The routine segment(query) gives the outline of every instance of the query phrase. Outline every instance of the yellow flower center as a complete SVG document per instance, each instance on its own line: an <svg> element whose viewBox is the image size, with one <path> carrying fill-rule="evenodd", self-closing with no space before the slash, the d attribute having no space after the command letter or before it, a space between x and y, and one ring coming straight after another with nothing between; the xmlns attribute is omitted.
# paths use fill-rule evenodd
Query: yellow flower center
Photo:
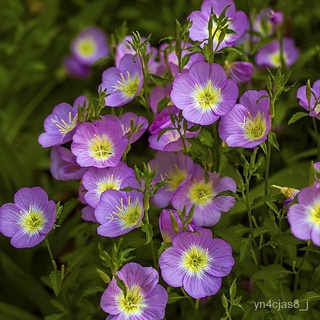
<svg viewBox="0 0 320 320"><path fill-rule="evenodd" d="M262 115L259 111L256 116L252 117L250 113L245 119L243 126L245 130L247 137L251 140L257 140L262 138L265 134L267 129L267 125L265 120L264 113L262 113Z"/></svg>
<svg viewBox="0 0 320 320"><path fill-rule="evenodd" d="M89 143L91 154L95 159L100 161L108 159L112 154L113 152L113 146L109 138L109 137L104 134L101 136L99 136L95 134L93 139Z"/></svg>
<svg viewBox="0 0 320 320"><path fill-rule="evenodd" d="M193 185L191 187L189 191L189 198L194 204L203 205L204 205L212 201L212 197L214 196L214 192L212 188L212 182L210 181L207 183L203 180L199 181L195 181Z"/></svg>
<svg viewBox="0 0 320 320"><path fill-rule="evenodd" d="M96 46L95 42L91 39L85 39L81 41L80 41L78 45L78 50L79 54L83 56L88 57L94 54L96 50Z"/></svg>
<svg viewBox="0 0 320 320"><path fill-rule="evenodd" d="M71 112L69 112L68 115L68 121L63 120L65 119L61 119L59 120L57 116L54 117L56 118L51 120L57 127L60 133L65 135L66 134L72 130L76 125L78 117L78 114L76 114L73 118Z"/></svg>
<svg viewBox="0 0 320 320"><path fill-rule="evenodd" d="M112 86L114 88L114 92L116 90L123 92L126 97L129 98L133 97L136 93L138 89L139 85L139 78L137 73L136 72L132 78L128 70L127 72L127 78L126 80L123 74L124 73L120 73L121 80L117 81L117 84Z"/></svg>
<svg viewBox="0 0 320 320"><path fill-rule="evenodd" d="M20 223L20 225L24 230L27 233L31 235L39 232L43 228L45 221L44 217L43 216L43 212L38 210L32 206L30 205L29 209L27 213L21 212L23 211L20 212L22 216Z"/></svg>
<svg viewBox="0 0 320 320"><path fill-rule="evenodd" d="M177 165L177 164L174 165L175 169L170 171L170 172L165 174L168 180L169 189L173 191L177 189L180 184L184 181L187 176L187 172L185 171L180 170Z"/></svg>
<svg viewBox="0 0 320 320"><path fill-rule="evenodd" d="M112 189L119 190L120 188L120 186L118 180L114 180L114 176L112 173L109 178L102 181L100 181L97 188L100 193L102 193L106 190Z"/></svg>
<svg viewBox="0 0 320 320"><path fill-rule="evenodd" d="M124 204L123 199L122 197L120 200L120 206L116 206L117 211L113 212L114 217L116 217L122 221L124 227L127 228L134 226L137 224L142 214L142 207L140 206L138 201L137 201L133 204L131 203L131 199L129 195L128 200L128 204L126 205Z"/></svg>
<svg viewBox="0 0 320 320"><path fill-rule="evenodd" d="M131 288L127 288L126 297L122 291L122 293L118 299L119 303L119 306L124 313L128 315L136 314L140 314L143 310L145 305L144 304L144 300L139 286L136 285Z"/></svg>
<svg viewBox="0 0 320 320"><path fill-rule="evenodd" d="M281 57L280 52L277 52L271 55L271 61L275 67L280 67L281 65ZM283 59L285 64L286 64L286 57L287 56L283 55Z"/></svg>
<svg viewBox="0 0 320 320"><path fill-rule="evenodd" d="M192 246L184 255L183 260L183 264L186 269L191 273L196 274L201 274L206 267L208 266L209 259L208 254L208 250L204 251L203 249L196 246Z"/></svg>
<svg viewBox="0 0 320 320"><path fill-rule="evenodd" d="M310 210L310 218L312 222L319 226L320 226L320 203L315 203L313 207Z"/></svg>
<svg viewBox="0 0 320 320"><path fill-rule="evenodd" d="M205 110L208 109L214 109L218 106L217 105L221 98L220 95L220 87L219 89L213 86L211 80L209 80L206 86L202 87L200 87L197 85L195 85L195 90L194 97L196 101L196 102L200 107L201 108Z"/></svg>

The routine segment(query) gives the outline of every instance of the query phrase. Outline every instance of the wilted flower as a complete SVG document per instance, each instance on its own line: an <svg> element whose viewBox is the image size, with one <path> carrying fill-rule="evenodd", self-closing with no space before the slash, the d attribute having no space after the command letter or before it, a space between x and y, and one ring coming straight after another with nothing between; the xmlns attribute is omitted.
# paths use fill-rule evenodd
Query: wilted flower
<svg viewBox="0 0 320 320"><path fill-rule="evenodd" d="M159 283L159 274L153 267L143 267L136 263L132 262L125 265L116 273L119 278L124 284L126 288L126 293L118 286L115 278L113 278L101 298L101 308L110 315L106 318L109 320L118 320L122 319L129 320L162 320L165 314L165 309L168 299L168 294L165 289Z"/></svg>
<svg viewBox="0 0 320 320"><path fill-rule="evenodd" d="M171 286L175 287L179 287L183 286L186 292L192 297L196 299L202 298L216 294L220 289L222 282L222 277L226 276L230 273L235 262L232 256L232 248L228 243L221 239L213 239L211 230L200 228L195 233L187 232L181 233L175 236L172 241L172 247L165 250L161 255L159 261L159 265L161 270L161 274L165 282Z"/></svg>
<svg viewBox="0 0 320 320"><path fill-rule="evenodd" d="M171 99L175 106L183 111L182 113L185 119L201 125L208 125L217 121L221 116L226 114L231 111L236 102L238 95L238 88L236 84L233 80L227 78L227 74L221 66L215 63L210 63L200 61L194 63L187 72L178 74L173 81L173 88L171 92Z"/></svg>
<svg viewBox="0 0 320 320"><path fill-rule="evenodd" d="M54 201L48 199L47 193L42 188L38 187L29 188L25 187L17 191L14 197L14 203L6 203L1 206L0 211L0 232L5 236L10 237L12 246L19 248L26 248L33 247L43 241L46 236L52 229L56 219L56 205Z"/></svg>

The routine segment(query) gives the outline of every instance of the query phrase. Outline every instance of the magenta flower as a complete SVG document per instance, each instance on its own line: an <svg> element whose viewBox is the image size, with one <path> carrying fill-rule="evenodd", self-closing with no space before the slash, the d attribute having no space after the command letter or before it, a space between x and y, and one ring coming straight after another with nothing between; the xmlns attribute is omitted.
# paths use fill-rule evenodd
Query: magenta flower
<svg viewBox="0 0 320 320"><path fill-rule="evenodd" d="M155 156L154 160L149 161L149 164L152 169L158 167L154 183L155 183L164 179L167 179L166 183L162 187L158 189L156 193L152 199L152 203L159 208L163 208L169 205L171 201L172 197L178 188L180 186L190 179L193 173L194 169L194 165L193 161L190 157L185 155L181 152L176 153L160 152L158 151Z"/></svg>
<svg viewBox="0 0 320 320"><path fill-rule="evenodd" d="M76 180L80 180L83 175L88 169L80 166L78 164L76 161L76 158L70 150L64 147L60 146L55 146L57 147L53 147L50 153L51 160L50 165L50 171L52 175L55 179L63 181Z"/></svg>
<svg viewBox="0 0 320 320"><path fill-rule="evenodd" d="M43 241L46 236L52 229L56 219L56 205L54 201L48 199L47 193L42 188L38 187L29 188L25 187L17 191L14 197L14 203L5 203L0 208L0 232L5 236L10 237L12 246L19 248L28 248L33 247Z"/></svg>
<svg viewBox="0 0 320 320"><path fill-rule="evenodd" d="M184 232L175 236L172 241L172 247L165 250L160 256L159 263L162 277L166 283L173 287L183 287L190 296L196 299L202 298L216 294L220 289L222 282L222 277L226 276L230 273L235 262L232 256L232 248L228 243L221 239L212 239L212 232L208 229L200 228L196 233Z"/></svg>
<svg viewBox="0 0 320 320"><path fill-rule="evenodd" d="M241 11L236 11L234 3L232 0L205 0L202 4L201 11L195 11L190 14L188 18L192 21L192 25L189 30L190 34L190 38L195 41L201 41L201 47L203 44L208 42L209 35L208 24L211 13L215 14L218 17L229 4L230 6L226 11L226 15L229 19L228 28L234 31L235 33L226 34L225 38L217 48L221 30L216 30L217 26L213 20L213 24L211 33L214 34L213 43L213 50L218 50L224 47L229 46L233 46L238 39L243 35L248 28L249 24L248 19L245 13Z"/></svg>
<svg viewBox="0 0 320 320"><path fill-rule="evenodd" d="M250 81L254 72L254 68L252 64L250 62L238 61L228 63L227 61L226 66L225 66L227 74L229 75L231 79L235 81L235 83L239 85L240 84L245 83Z"/></svg>
<svg viewBox="0 0 320 320"><path fill-rule="evenodd" d="M82 78L86 78L90 76L90 74L91 70L89 66L82 64L75 58L71 55L68 56L64 58L62 63L63 65L63 67L67 75L70 76Z"/></svg>
<svg viewBox="0 0 320 320"><path fill-rule="evenodd" d="M314 162L314 186L318 188L320 187L320 162L316 162L315 164Z"/></svg>
<svg viewBox="0 0 320 320"><path fill-rule="evenodd" d="M134 61L133 55L128 54L123 57L120 62L118 67L113 67L109 68L103 72L102 77L102 82L100 86L101 89L106 91L107 95L105 99L106 106L115 107L123 106L131 101L139 94L143 84L143 77L141 65L137 57Z"/></svg>
<svg viewBox="0 0 320 320"><path fill-rule="evenodd" d="M234 206L235 202L234 197L228 196L222 196L214 197L220 192L228 190L236 192L236 184L232 178L228 177L220 177L219 173L208 172L208 181L205 177L203 168L199 165L195 164L194 172L191 178L180 186L174 194L171 201L174 208L182 211L185 205L188 213L194 204L194 214L193 218L197 226L201 227L202 226L209 227L215 225L220 219L222 212L227 212Z"/></svg>
<svg viewBox="0 0 320 320"><path fill-rule="evenodd" d="M128 167L126 163L120 162L116 167L108 168L98 168L92 167L83 175L82 182L83 186L86 191L84 198L87 204L88 204L94 208L98 205L102 193L107 190L112 189L119 190L129 186L133 188L139 188L139 185L136 179L135 174L133 169Z"/></svg>
<svg viewBox="0 0 320 320"><path fill-rule="evenodd" d="M127 138L123 137L123 132L119 123L108 118L106 116L101 120L97 120L91 123L86 122L81 124L77 129L73 137L73 141L71 145L71 151L76 156L76 160L79 165L83 167L88 167L92 166L100 168L117 166L128 144Z"/></svg>
<svg viewBox="0 0 320 320"><path fill-rule="evenodd" d="M116 237L127 233L134 229L139 227L144 215L143 200L143 196L141 192L134 191L126 192L110 189L103 192L101 196L100 201L94 212L96 219L100 225L97 230L98 234L107 237Z"/></svg>
<svg viewBox="0 0 320 320"><path fill-rule="evenodd" d="M215 63L210 64L206 62L199 61L194 63L186 73L181 73L176 76L173 82L173 89L171 92L171 99L175 106L183 111L184 118L197 124L208 125L217 121L221 116L226 114L231 111L236 102L238 95L238 88L236 84L233 80L227 78L227 74L221 66Z"/></svg>
<svg viewBox="0 0 320 320"><path fill-rule="evenodd" d="M117 285L117 280L113 278L101 298L101 308L110 315L105 319L110 320L160 320L164 318L165 314L165 309L168 299L168 294L165 289L159 283L159 274L153 267L143 267L136 263L132 262L126 264L116 274L124 284L126 288L126 296L121 288Z"/></svg>
<svg viewBox="0 0 320 320"><path fill-rule="evenodd" d="M162 129L173 127L170 115L174 115L177 116L179 112L179 108L178 110L175 106L167 106L160 112L155 114L153 121L149 128L149 132L153 135L157 135L158 137L158 133L160 133Z"/></svg>
<svg viewBox="0 0 320 320"><path fill-rule="evenodd" d="M122 124L123 135L129 139L129 144L131 144L138 140L144 133L148 127L149 124L147 119L143 116L139 116L132 112L128 112L123 114L120 118L120 120ZM131 127L131 124L133 124L133 127Z"/></svg>
<svg viewBox="0 0 320 320"><path fill-rule="evenodd" d="M100 29L96 27L90 27L83 30L72 42L71 47L71 51L74 58L80 63L86 66L90 66L99 59L107 57L109 54L110 49L107 43L107 38L105 33Z"/></svg>
<svg viewBox="0 0 320 320"><path fill-rule="evenodd" d="M311 240L315 245L320 246L320 189L314 186L303 188L298 194L298 203L292 205L289 209L287 215L288 220L292 234L297 238L304 241Z"/></svg>
<svg viewBox="0 0 320 320"><path fill-rule="evenodd" d="M259 145L267 139L267 136L271 128L271 124L269 112L269 107L270 101L268 97L260 98L264 95L267 95L267 92L263 90L259 91L249 90L242 95L238 104L227 114L221 117L221 120L218 128L221 139L225 141L228 146L235 147L253 148Z"/></svg>
<svg viewBox="0 0 320 320"><path fill-rule="evenodd" d="M306 95L306 85L305 85L301 87L297 90L297 97L299 100L299 105L301 106L308 111L309 111L310 116L320 119L320 80L316 80L318 81L315 81L311 89L310 106Z"/></svg>
<svg viewBox="0 0 320 320"><path fill-rule="evenodd" d="M262 67L277 68L281 66L281 54L279 41L275 40L259 49L255 57L255 61L258 66ZM286 37L282 39L283 51L283 59L285 66L289 66L293 65L298 58L300 54L299 49L295 46L294 42L295 41L291 38Z"/></svg>
<svg viewBox="0 0 320 320"><path fill-rule="evenodd" d="M74 102L73 106L67 103L61 103L56 106L53 110L52 114L47 117L44 122L44 126L45 132L40 134L38 141L42 146L43 148L61 145L72 140L72 138L78 125L77 118L78 120L78 106L88 102L85 96L79 96Z"/></svg>

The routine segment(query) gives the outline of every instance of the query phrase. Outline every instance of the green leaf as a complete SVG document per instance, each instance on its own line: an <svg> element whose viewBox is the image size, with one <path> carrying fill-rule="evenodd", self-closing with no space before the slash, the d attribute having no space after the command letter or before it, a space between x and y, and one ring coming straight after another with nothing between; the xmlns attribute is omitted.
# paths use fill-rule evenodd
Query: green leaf
<svg viewBox="0 0 320 320"><path fill-rule="evenodd" d="M240 258L239 262L241 262L250 254L252 247L252 240L249 236L249 238L243 238L241 242L240 249Z"/></svg>
<svg viewBox="0 0 320 320"><path fill-rule="evenodd" d="M280 246L286 246L286 245L302 243L302 242L298 240L290 233L289 233L280 232L271 237L271 238L268 242L263 245L264 246L270 246L274 248L275 248L279 245Z"/></svg>
<svg viewBox="0 0 320 320"><path fill-rule="evenodd" d="M229 289L229 293L230 297L231 300L235 298L237 289L237 287L236 280L238 279L234 279Z"/></svg>
<svg viewBox="0 0 320 320"><path fill-rule="evenodd" d="M313 289L319 288L320 284L320 266L317 266L314 272L311 277L310 281L310 285L309 287Z"/></svg>
<svg viewBox="0 0 320 320"><path fill-rule="evenodd" d="M44 320L61 320L65 319L67 313L65 312L60 314L56 314L50 315L45 317Z"/></svg>
<svg viewBox="0 0 320 320"><path fill-rule="evenodd" d="M270 131L268 135L268 143L269 141L271 145L279 151L280 151L279 144L277 140L276 135L273 131Z"/></svg>
<svg viewBox="0 0 320 320"><path fill-rule="evenodd" d="M141 229L142 231L146 233L146 239L145 244L149 244L153 238L153 227L149 222L148 224L144 224Z"/></svg>
<svg viewBox="0 0 320 320"><path fill-rule="evenodd" d="M200 153L207 155L208 151L207 147L197 138L186 138L187 141L191 143L192 147L193 148L194 148L196 152L202 154Z"/></svg>
<svg viewBox="0 0 320 320"><path fill-rule="evenodd" d="M308 302L319 301L320 299L320 293L317 293L313 291L309 291L305 293L298 298L300 304L301 302L303 303Z"/></svg>
<svg viewBox="0 0 320 320"><path fill-rule="evenodd" d="M53 289L56 296L58 296L61 290L62 280L62 275L61 270L55 270L51 272L49 276L51 284L52 289Z"/></svg>
<svg viewBox="0 0 320 320"><path fill-rule="evenodd" d="M103 271L98 268L96 268L96 270L98 274L102 280L103 281L108 284L109 282L110 284L110 278L108 274L107 274Z"/></svg>
<svg viewBox="0 0 320 320"><path fill-rule="evenodd" d="M308 116L308 113L304 112L298 112L294 114L293 114L291 118L289 119L288 124L289 125L293 124L294 123L300 119L304 117Z"/></svg>
<svg viewBox="0 0 320 320"><path fill-rule="evenodd" d="M264 319L263 317L267 314L271 313L268 310L264 309L258 309L251 312L245 313L243 320L257 320Z"/></svg>
<svg viewBox="0 0 320 320"><path fill-rule="evenodd" d="M0 319L3 320L39 320L39 318L17 307L10 304L8 304L4 302L0 302Z"/></svg>
<svg viewBox="0 0 320 320"><path fill-rule="evenodd" d="M168 304L169 304L176 303L174 302L187 298L184 296L182 296L174 292L169 292L168 297Z"/></svg>
<svg viewBox="0 0 320 320"><path fill-rule="evenodd" d="M85 297L87 296L94 295L94 294L103 292L105 289L103 287L99 286L92 286L94 287L90 287L83 292L80 298L80 300Z"/></svg>
<svg viewBox="0 0 320 320"><path fill-rule="evenodd" d="M264 296L266 300L277 301L279 300L279 295L276 290L273 289L267 284L266 283L259 280L256 280L255 283L255 285L259 288L261 292Z"/></svg>
<svg viewBox="0 0 320 320"><path fill-rule="evenodd" d="M251 278L253 280L264 280L267 282L269 277L270 278L272 277L277 279L281 279L290 274L293 272L287 270L283 267L279 265L270 265L268 266L267 266L255 273Z"/></svg>
<svg viewBox="0 0 320 320"><path fill-rule="evenodd" d="M162 98L158 103L157 108L157 112L161 112L168 104L171 100L170 98L166 97Z"/></svg>

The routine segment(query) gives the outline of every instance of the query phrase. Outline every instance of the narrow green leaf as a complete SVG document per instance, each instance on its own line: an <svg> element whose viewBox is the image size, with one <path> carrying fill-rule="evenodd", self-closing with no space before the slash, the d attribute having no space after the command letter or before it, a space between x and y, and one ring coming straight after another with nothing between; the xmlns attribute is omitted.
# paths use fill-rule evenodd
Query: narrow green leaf
<svg viewBox="0 0 320 320"><path fill-rule="evenodd" d="M145 244L149 244L153 238L153 227L152 225L148 223L149 224L144 224L141 229L142 231L146 233L146 239Z"/></svg>
<svg viewBox="0 0 320 320"><path fill-rule="evenodd" d="M105 289L103 287L99 286L92 286L94 287L90 287L83 292L80 298L80 300L85 297L87 296L94 295L94 294L103 292Z"/></svg>
<svg viewBox="0 0 320 320"><path fill-rule="evenodd" d="M241 262L249 255L252 248L252 242L250 237L248 238L243 238L241 242L240 249L240 258L239 262Z"/></svg>
<svg viewBox="0 0 320 320"><path fill-rule="evenodd" d="M61 270L55 270L51 272L49 276L51 284L52 289L53 289L56 296L58 296L61 290L62 280L62 275Z"/></svg>
<svg viewBox="0 0 320 320"><path fill-rule="evenodd" d="M280 151L279 144L277 140L276 135L275 133L271 131L272 132L269 132L268 136L268 140L274 148L275 148L279 151Z"/></svg>
<svg viewBox="0 0 320 320"><path fill-rule="evenodd" d="M39 320L39 318L13 305L2 302L0 302L0 319L3 320Z"/></svg>
<svg viewBox="0 0 320 320"><path fill-rule="evenodd" d="M176 303L174 302L187 298L184 296L182 296L174 292L169 292L168 297L168 304L169 304Z"/></svg>
<svg viewBox="0 0 320 320"><path fill-rule="evenodd" d="M289 119L288 124L289 125L293 124L294 123L300 119L304 117L308 116L308 113L304 112L298 112L294 114L293 114L291 118Z"/></svg>

